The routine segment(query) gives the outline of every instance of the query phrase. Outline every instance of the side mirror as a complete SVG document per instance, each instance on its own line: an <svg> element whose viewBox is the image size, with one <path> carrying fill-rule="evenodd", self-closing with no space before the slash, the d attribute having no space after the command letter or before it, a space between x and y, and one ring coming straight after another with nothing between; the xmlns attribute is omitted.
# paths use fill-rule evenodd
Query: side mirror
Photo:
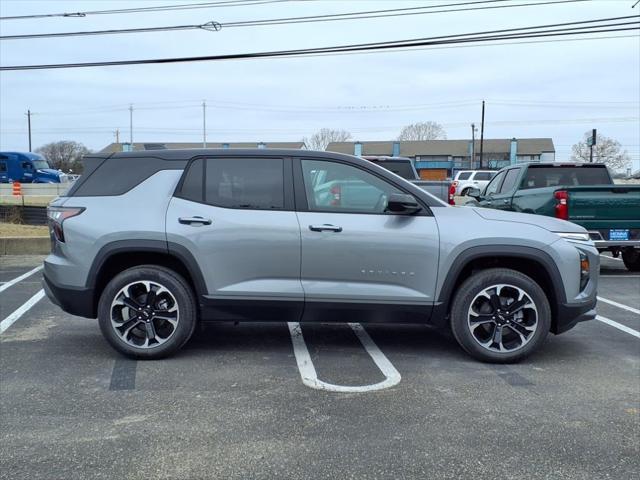
<svg viewBox="0 0 640 480"><path fill-rule="evenodd" d="M468 189L466 195L475 199L479 199L481 195L480 189L479 189L475 187L472 187Z"/></svg>
<svg viewBox="0 0 640 480"><path fill-rule="evenodd" d="M387 202L386 211L398 214L412 214L417 212L421 210L422 208L413 196L409 194L391 194Z"/></svg>

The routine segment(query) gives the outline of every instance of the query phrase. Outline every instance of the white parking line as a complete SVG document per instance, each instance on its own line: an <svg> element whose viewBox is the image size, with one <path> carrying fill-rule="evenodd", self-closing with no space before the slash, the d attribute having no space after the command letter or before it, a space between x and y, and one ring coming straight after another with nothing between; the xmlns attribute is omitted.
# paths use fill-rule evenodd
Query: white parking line
<svg viewBox="0 0 640 480"><path fill-rule="evenodd" d="M610 300L599 296L598 295L597 300L614 306L619 308L624 309L633 313L640 315L640 310L620 303Z"/></svg>
<svg viewBox="0 0 640 480"><path fill-rule="evenodd" d="M596 319L602 322L614 327L635 337L640 339L640 332L637 331L619 323L605 317L598 315L597 314Z"/></svg>
<svg viewBox="0 0 640 480"><path fill-rule="evenodd" d="M0 286L0 293L5 290L17 283L25 279L39 271L43 268L43 266L39 266L35 268L14 279L7 282Z"/></svg>
<svg viewBox="0 0 640 480"><path fill-rule="evenodd" d="M45 296L44 290L42 288L26 302L7 317L0 322L0 335L5 331L16 321L30 309L40 300Z"/></svg>
<svg viewBox="0 0 640 480"><path fill-rule="evenodd" d="M308 387L320 390L345 393L366 392L380 390L392 387L401 381L401 375L376 345L361 325L357 323L348 323L362 344L385 377L384 381L374 384L359 386L345 386L330 384L319 379L302 334L300 323L296 322L289 322L288 324L297 363L303 383Z"/></svg>

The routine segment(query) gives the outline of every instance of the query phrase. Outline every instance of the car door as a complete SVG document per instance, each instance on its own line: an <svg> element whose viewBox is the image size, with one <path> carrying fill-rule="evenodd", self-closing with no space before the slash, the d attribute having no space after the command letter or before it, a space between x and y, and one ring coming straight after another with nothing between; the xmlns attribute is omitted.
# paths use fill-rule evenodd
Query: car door
<svg viewBox="0 0 640 480"><path fill-rule="evenodd" d="M293 206L293 189L290 159L277 157L229 157L196 158L189 163L167 212L166 227L169 249L177 252L186 250L202 273L207 290L201 300L205 316L221 320L240 319L263 320L299 320L304 300L300 277L300 232Z"/></svg>
<svg viewBox="0 0 640 480"><path fill-rule="evenodd" d="M520 176L521 168L512 168L507 170L504 176L504 179L501 184L498 192L493 195L493 204L495 209L512 210L512 200L516 187L517 180Z"/></svg>
<svg viewBox="0 0 640 480"><path fill-rule="evenodd" d="M479 205L483 207L496 208L497 203L494 202L494 198L499 190L505 175L505 171L500 171L489 183L486 187L479 201Z"/></svg>
<svg viewBox="0 0 640 480"><path fill-rule="evenodd" d="M294 166L297 214L301 233L301 278L305 296L304 321L393 321L398 322L428 320L434 299L439 247L439 236L436 222L426 204L416 215L399 215L386 212L386 202L391 194L406 193L402 187L365 168L338 160L302 158L294 160Z"/></svg>

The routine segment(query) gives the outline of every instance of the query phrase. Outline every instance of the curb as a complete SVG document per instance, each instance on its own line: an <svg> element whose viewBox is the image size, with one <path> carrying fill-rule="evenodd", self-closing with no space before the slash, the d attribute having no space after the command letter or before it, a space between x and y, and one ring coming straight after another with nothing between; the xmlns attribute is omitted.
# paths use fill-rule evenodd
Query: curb
<svg viewBox="0 0 640 480"><path fill-rule="evenodd" d="M45 255L50 253L51 248L50 237L48 236L44 236L40 237L0 237L0 255L21 255L30 254Z"/></svg>

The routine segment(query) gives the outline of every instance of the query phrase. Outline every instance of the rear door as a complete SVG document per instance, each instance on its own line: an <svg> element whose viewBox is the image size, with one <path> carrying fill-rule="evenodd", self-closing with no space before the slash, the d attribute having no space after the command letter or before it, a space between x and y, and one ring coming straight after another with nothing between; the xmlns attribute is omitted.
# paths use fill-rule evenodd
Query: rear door
<svg viewBox="0 0 640 480"><path fill-rule="evenodd" d="M335 160L302 158L294 161L297 212L302 240L301 276L305 297L304 321L391 321L395 322L428 320L433 303L438 264L439 238L436 222L427 206L416 215L395 215L385 212L387 200L392 193L404 193L401 187L358 166ZM345 203L338 193L328 202L321 185L313 181L316 177L336 183L367 185L367 195L361 197L357 204L352 201Z"/></svg>
<svg viewBox="0 0 640 480"><path fill-rule="evenodd" d="M493 207L497 209L508 210L512 210L512 198L517 188L517 180L519 179L521 170L520 168L513 168L506 170L504 177L504 179L500 185L499 189L493 196Z"/></svg>
<svg viewBox="0 0 640 480"><path fill-rule="evenodd" d="M169 206L166 219L167 238L170 249L187 249L204 276L207 291L202 301L206 316L221 320L241 319L262 320L299 320L303 305L303 292L300 280L300 233L293 205L293 189L290 159L277 157L229 157L199 157L190 162Z"/></svg>

